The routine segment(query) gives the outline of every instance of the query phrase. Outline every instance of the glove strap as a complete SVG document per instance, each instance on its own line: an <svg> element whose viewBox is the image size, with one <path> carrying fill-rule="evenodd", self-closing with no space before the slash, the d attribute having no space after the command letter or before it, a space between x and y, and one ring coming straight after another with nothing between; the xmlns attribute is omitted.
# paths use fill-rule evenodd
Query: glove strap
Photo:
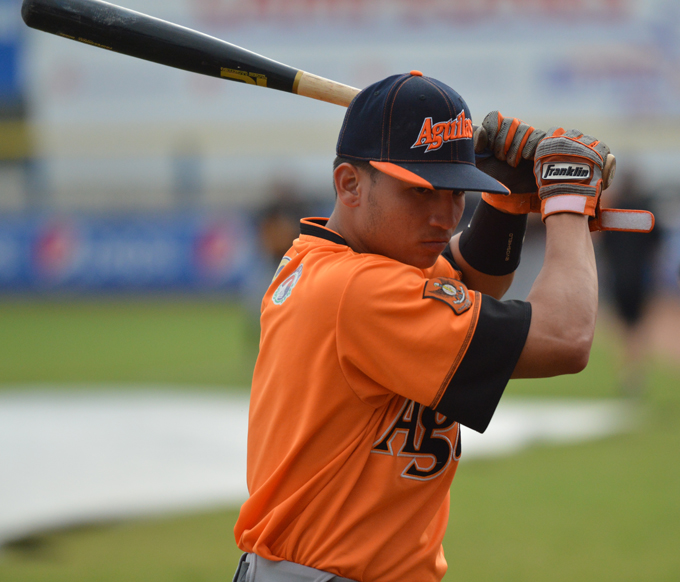
<svg viewBox="0 0 680 582"><path fill-rule="evenodd" d="M598 214L596 218L589 221L589 225L590 231L622 231L631 232L648 233L653 230L655 223L655 217L651 212L639 210L617 209L598 209Z"/></svg>
<svg viewBox="0 0 680 582"><path fill-rule="evenodd" d="M566 194L543 199L541 205L542 215L543 219L552 214L564 212L572 213L585 214L591 216L595 216L595 204L597 199L594 197L579 195Z"/></svg>

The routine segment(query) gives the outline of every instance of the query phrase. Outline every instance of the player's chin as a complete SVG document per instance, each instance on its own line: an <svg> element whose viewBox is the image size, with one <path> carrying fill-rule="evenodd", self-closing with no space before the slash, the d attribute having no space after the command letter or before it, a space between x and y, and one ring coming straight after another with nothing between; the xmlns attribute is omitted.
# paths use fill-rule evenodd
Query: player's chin
<svg viewBox="0 0 680 582"><path fill-rule="evenodd" d="M424 269L432 267L436 262L438 258L446 248L448 244L448 241L430 241L426 242L421 242L417 247L419 252L413 254L411 264L419 268Z"/></svg>

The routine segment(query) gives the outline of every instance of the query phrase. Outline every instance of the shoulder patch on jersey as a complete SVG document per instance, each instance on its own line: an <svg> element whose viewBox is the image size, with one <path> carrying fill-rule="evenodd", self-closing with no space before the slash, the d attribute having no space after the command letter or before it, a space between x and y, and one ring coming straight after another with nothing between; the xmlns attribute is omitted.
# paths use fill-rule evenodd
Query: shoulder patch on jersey
<svg viewBox="0 0 680 582"><path fill-rule="evenodd" d="M461 282L457 280L448 278L435 278L427 281L423 294L423 298L432 298L443 302L450 306L458 316L468 310L472 304L468 295L467 287Z"/></svg>
<svg viewBox="0 0 680 582"><path fill-rule="evenodd" d="M280 262L272 279L272 283L285 267L292 259L288 256L284 256Z"/></svg>
<svg viewBox="0 0 680 582"><path fill-rule="evenodd" d="M301 263L300 266L288 277L282 282L272 296L272 300L274 304L279 305L283 304L290 296L294 288L300 280L302 274L303 266Z"/></svg>

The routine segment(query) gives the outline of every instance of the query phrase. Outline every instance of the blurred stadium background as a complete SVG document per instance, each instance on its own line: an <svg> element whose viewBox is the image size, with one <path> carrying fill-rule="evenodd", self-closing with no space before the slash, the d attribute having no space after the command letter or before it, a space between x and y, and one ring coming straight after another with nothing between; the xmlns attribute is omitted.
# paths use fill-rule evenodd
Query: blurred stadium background
<svg viewBox="0 0 680 582"><path fill-rule="evenodd" d="M174 70L29 30L20 19L20 0L0 0L0 460L0 581L229 581L239 554L231 533L244 483L227 496L206 485L202 454L213 463L235 443L214 432L222 448L208 449L213 425L203 420L213 410L213 422L240 422L257 351L259 300L302 215L327 215L333 203L330 169L344 108ZM477 123L492 109L528 120L535 126L567 125L604 138L618 158L620 179L608 194L613 206L632 191L657 214L655 245L596 237L602 278L602 315L590 365L580 376L544 381L512 382L507 394L518 402L609 402L635 411L623 432L561 446L544 444L507 456L469 460L453 482L451 522L445 545L450 567L446 580L680 580L680 468L680 289L680 4L675 0L203 0L119 0L127 7L194 28L301 69L360 88L389 74L416 69L447 82L464 96ZM76 430L64 440L54 419L69 419L64 403L87 402L68 409L90 419L90 432L120 416L125 425L110 438L131 441L151 420L126 416L124 402L143 402L151 394L173 404L179 420L183 410L203 428L202 438L180 452L190 425L158 429L158 446L184 470L168 476L181 492L167 501L155 487L153 463L146 468L140 503L122 511L115 482L95 501L87 496L88 472L116 457L110 442ZM622 280L645 280L649 306L634 326L618 319L614 299ZM525 256L510 296L524 298L542 262L540 220L529 231ZM77 482L84 488L73 492L68 514L51 513L50 492ZM212 483L222 484L243 473L226 463ZM91 441L101 451L73 448L71 463L59 447ZM28 465L37 450L60 461L37 468ZM38 509L19 512L18 489ZM648 268L630 266L635 252ZM86 469L76 477L67 473L75 466Z"/></svg>

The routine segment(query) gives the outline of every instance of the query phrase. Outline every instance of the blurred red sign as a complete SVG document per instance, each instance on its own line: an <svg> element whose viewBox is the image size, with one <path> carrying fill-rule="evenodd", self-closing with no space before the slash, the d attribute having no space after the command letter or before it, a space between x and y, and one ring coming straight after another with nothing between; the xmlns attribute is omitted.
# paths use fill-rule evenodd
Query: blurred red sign
<svg viewBox="0 0 680 582"><path fill-rule="evenodd" d="M191 4L197 18L213 23L227 24L245 20L279 20L283 19L308 20L320 20L342 18L365 20L388 17L411 21L420 21L433 18L460 21L510 15L554 18L575 17L582 19L604 18L611 19L625 15L630 10L629 0L572 0L568 2L561 0L285 0L196 0Z"/></svg>

